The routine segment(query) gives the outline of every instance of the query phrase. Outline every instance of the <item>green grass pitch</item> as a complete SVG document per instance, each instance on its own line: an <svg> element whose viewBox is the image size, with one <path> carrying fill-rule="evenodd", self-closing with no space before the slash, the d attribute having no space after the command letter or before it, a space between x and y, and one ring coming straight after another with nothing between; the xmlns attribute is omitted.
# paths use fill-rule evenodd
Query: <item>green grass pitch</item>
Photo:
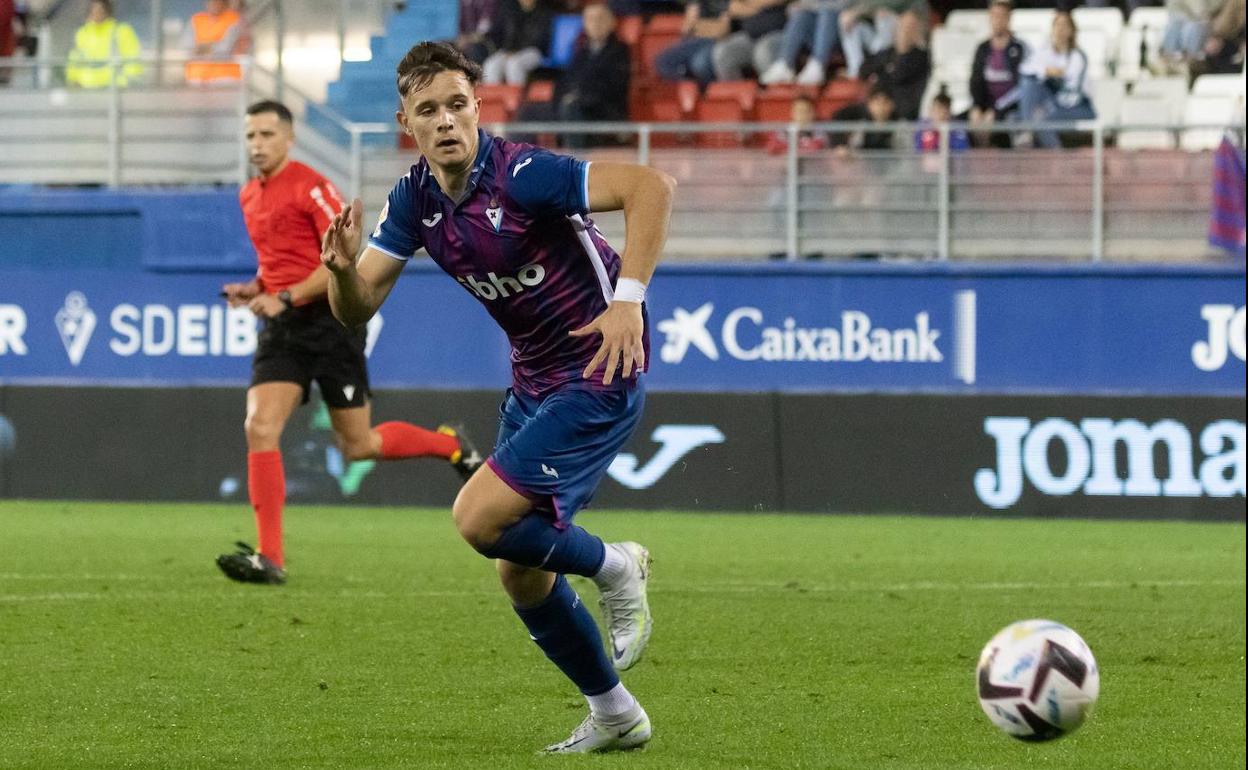
<svg viewBox="0 0 1248 770"><path fill-rule="evenodd" d="M1244 525L979 519L733 515L587 511L579 521L609 539L638 539L655 555L651 597L657 625L646 658L623 678L651 713L656 738L641 752L593 757L540 757L537 748L565 737L584 715L584 702L532 645L498 589L492 568L458 540L445 510L291 507L286 517L291 583L281 588L229 584L211 562L234 539L251 537L250 512L238 506L0 502L0 768L886 768L1232 768L1245 766L1245 529ZM1023 744L996 732L977 707L972 670L981 646L1007 622L1045 616L1071 625L1089 641L1102 669L1099 709L1079 732L1051 744ZM578 582L583 597L596 607L593 586Z"/></svg>

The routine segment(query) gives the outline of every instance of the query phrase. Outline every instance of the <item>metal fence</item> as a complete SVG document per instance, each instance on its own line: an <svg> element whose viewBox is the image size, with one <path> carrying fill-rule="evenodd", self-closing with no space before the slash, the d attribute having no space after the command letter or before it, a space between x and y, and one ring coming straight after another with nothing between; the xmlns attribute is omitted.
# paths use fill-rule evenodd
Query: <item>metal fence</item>
<svg viewBox="0 0 1248 770"><path fill-rule="evenodd" d="M569 150L589 159L634 161L666 170L681 183L668 244L668 256L682 259L848 257L861 256L934 259L1195 260L1211 256L1205 240L1211 200L1213 147L1226 135L1243 147L1244 126L1114 126L1082 122L1004 125L993 130L1020 136L1059 130L1067 149L953 149L949 139L957 125L823 123L800 127L785 123L568 124L556 123L491 125L490 132ZM141 59L143 71L130 86L87 90L64 87L59 69L45 62L14 60L0 65L18 68L9 87L0 90L0 183L138 185L242 182L249 172L240 129L246 106L255 98L277 94L281 77L242 58L243 80L202 86L182 83L180 61ZM417 160L415 152L398 148L394 124L350 122L288 85L281 93L298 116L314 109L346 139L346 148L300 122L297 153L351 193L363 198L370 217L379 211L394 180ZM891 148L803 151L794 139L808 130L856 138L866 129L891 135ZM1173 134L1175 149L1119 150L1118 139L1132 132ZM595 216L601 229L619 245L626 234L619 213ZM918 130L936 130L939 139L933 152L916 151L913 137Z"/></svg>

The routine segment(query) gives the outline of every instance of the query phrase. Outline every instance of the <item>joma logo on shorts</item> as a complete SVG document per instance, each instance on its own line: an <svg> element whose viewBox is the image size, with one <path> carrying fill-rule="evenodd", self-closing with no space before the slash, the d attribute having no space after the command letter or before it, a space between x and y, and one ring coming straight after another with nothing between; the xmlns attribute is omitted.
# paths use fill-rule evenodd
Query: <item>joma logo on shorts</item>
<svg viewBox="0 0 1248 770"><path fill-rule="evenodd" d="M491 301L501 298L507 298L515 294L523 293L525 289L537 286L545 279L546 272L540 264L532 263L522 267L515 276L500 276L490 271L483 280L473 276L456 276L456 280L482 300Z"/></svg>

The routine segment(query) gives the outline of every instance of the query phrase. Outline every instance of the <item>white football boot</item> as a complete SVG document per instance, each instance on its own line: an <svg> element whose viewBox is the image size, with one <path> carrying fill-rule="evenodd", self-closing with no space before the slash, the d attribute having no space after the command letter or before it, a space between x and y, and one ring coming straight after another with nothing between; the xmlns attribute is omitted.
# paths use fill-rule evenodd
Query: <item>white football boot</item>
<svg viewBox="0 0 1248 770"><path fill-rule="evenodd" d="M653 623L647 597L647 584L651 562L648 550L636 542L610 543L606 547L623 550L628 567L623 577L614 585L600 588L600 602L607 628L611 656L614 667L621 671L629 669L639 661L650 637Z"/></svg>
<svg viewBox="0 0 1248 770"><path fill-rule="evenodd" d="M591 753L629 750L641 747L650 740L652 733L650 721L644 710L638 704L634 711L624 715L620 719L609 722L600 720L591 713L573 732L570 737L560 743L554 744L545 748L545 753Z"/></svg>

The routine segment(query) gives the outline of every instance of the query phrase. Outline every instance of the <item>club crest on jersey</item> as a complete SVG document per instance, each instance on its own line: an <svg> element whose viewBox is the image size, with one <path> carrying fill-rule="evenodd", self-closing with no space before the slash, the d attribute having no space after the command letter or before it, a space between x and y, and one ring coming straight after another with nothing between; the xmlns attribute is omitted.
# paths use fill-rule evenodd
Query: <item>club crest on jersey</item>
<svg viewBox="0 0 1248 770"><path fill-rule="evenodd" d="M503 214L502 209L497 199L492 198L486 210L486 215L496 232L500 232Z"/></svg>

